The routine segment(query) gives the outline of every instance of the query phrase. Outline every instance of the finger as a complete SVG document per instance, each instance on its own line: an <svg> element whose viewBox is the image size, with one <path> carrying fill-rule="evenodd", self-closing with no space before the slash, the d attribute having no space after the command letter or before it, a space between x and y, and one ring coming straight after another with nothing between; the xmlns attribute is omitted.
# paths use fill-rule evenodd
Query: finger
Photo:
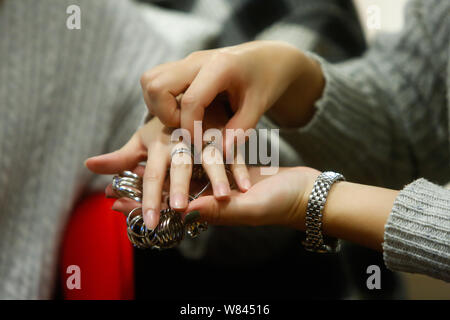
<svg viewBox="0 0 450 320"><path fill-rule="evenodd" d="M156 145L151 149L149 149L149 153L143 179L143 200L142 204L143 210L143 216L144 222L147 228L154 229L159 222L160 211L160 207L162 196L162 191L167 168L169 161L169 156L165 146Z"/></svg>
<svg viewBox="0 0 450 320"><path fill-rule="evenodd" d="M113 152L89 158L84 162L87 168L97 174L114 174L125 170L129 170L136 167L140 161L146 160L146 152L144 147L141 143L137 134L134 134L130 140L120 149Z"/></svg>
<svg viewBox="0 0 450 320"><path fill-rule="evenodd" d="M228 155L234 148L240 146L237 144L245 142L248 137L247 135L251 133L246 130L250 129L254 129L256 127L261 115L258 110L262 108L258 105L257 99L246 97L243 102L242 107L238 109L225 126L224 131L225 133L224 146L223 146L225 155Z"/></svg>
<svg viewBox="0 0 450 320"><path fill-rule="evenodd" d="M190 153L186 153L182 153L174 154L171 159L170 176L170 205L172 209L184 211L188 204L188 199L189 189L192 172L192 157ZM181 143L175 146L173 150L184 148L189 149L185 144Z"/></svg>
<svg viewBox="0 0 450 320"><path fill-rule="evenodd" d="M231 191L224 164L223 160L223 156L219 149L218 149L213 145L208 145L203 149L202 156L202 164L210 180L212 187L214 196L218 199L227 199L230 195Z"/></svg>
<svg viewBox="0 0 450 320"><path fill-rule="evenodd" d="M137 202L131 199L127 198L121 198L117 200L116 200L111 208L112 210L121 212L125 215L129 215L127 214L132 210L137 207L140 207L140 204Z"/></svg>
<svg viewBox="0 0 450 320"><path fill-rule="evenodd" d="M242 192L244 192L248 191L251 187L250 176L242 154L239 152L237 152L235 158L233 162L230 166L232 172L235 180L239 188Z"/></svg>
<svg viewBox="0 0 450 320"><path fill-rule="evenodd" d="M105 197L108 198L118 198L117 194L116 194L112 188L112 184L110 183L105 189Z"/></svg>
<svg viewBox="0 0 450 320"><path fill-rule="evenodd" d="M190 131L192 137L194 133L194 121L199 121L203 120L204 111L206 107L210 105L217 95L228 89L231 79L232 74L228 68L227 70L227 64L222 64L220 60L212 58L209 63L202 67L186 91L181 101L181 127Z"/></svg>
<svg viewBox="0 0 450 320"><path fill-rule="evenodd" d="M159 118L166 126L173 127L180 127L180 111L176 98L179 94L183 93L195 77L198 72L199 68L197 64L191 61L182 60L159 66L143 74L141 78L141 84L143 91L143 95L150 112Z"/></svg>

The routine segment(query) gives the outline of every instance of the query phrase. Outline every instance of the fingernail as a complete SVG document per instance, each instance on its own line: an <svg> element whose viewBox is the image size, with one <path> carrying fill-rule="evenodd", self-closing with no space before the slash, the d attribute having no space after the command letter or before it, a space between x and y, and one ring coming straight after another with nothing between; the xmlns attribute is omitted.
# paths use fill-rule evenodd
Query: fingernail
<svg viewBox="0 0 450 320"><path fill-rule="evenodd" d="M177 209L182 209L186 207L187 205L187 200L185 195L181 193L175 193L170 199L170 204L172 208Z"/></svg>
<svg viewBox="0 0 450 320"><path fill-rule="evenodd" d="M249 179L244 179L242 182L242 186L245 190L249 190L251 187L251 183Z"/></svg>
<svg viewBox="0 0 450 320"><path fill-rule="evenodd" d="M158 223L157 219L158 220L156 211L153 209L148 209L143 216L145 226L149 229L155 229Z"/></svg>
<svg viewBox="0 0 450 320"><path fill-rule="evenodd" d="M230 189L229 184L224 182L221 182L217 184L215 190L216 196L221 197L225 197L229 196L230 192L231 192Z"/></svg>
<svg viewBox="0 0 450 320"><path fill-rule="evenodd" d="M193 211L186 214L185 219L185 224L189 224L198 221L200 218L200 212L198 211Z"/></svg>

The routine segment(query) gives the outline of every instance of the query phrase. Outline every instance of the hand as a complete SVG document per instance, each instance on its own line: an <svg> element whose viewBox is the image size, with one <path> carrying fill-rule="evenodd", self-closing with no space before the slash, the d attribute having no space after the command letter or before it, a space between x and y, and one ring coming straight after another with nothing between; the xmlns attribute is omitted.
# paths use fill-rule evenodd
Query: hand
<svg viewBox="0 0 450 320"><path fill-rule="evenodd" d="M143 176L143 199L142 203L144 222L148 228L154 229L158 223L167 168L170 166L170 206L175 210L184 211L187 207L192 168L192 157L186 153L178 154L171 158L171 153L174 147L188 146L170 141L172 130L164 126L157 118L153 119L137 131L128 142L120 149L111 153L90 158L86 162L86 166L92 171L98 174L116 174L125 170L132 170ZM223 161L222 155L218 152L210 152L215 147L209 146L202 151L204 160L213 156L215 161L203 161L202 164L211 182L214 195L217 199L227 199L231 192ZM237 185L243 193L251 186L246 166L235 161L230 167ZM222 106L218 105L209 109L205 126L218 126L227 117ZM119 211L125 208L133 208L137 206L127 199L119 199L114 207ZM147 159L146 169L137 165ZM107 194L111 195L111 189L107 189Z"/></svg>
<svg viewBox="0 0 450 320"><path fill-rule="evenodd" d="M254 128L262 114L273 106L272 118L284 126L299 126L309 121L313 113L313 104L321 95L324 84L323 76L319 65L294 47L280 42L266 41L255 41L236 46L213 50L195 52L182 60L161 65L145 73L141 78L141 83L145 100L150 112L160 118L161 122L170 127L181 127L189 130L192 136L194 132L193 128L195 120L202 120L206 109L219 93L226 92L234 115L225 125L225 129L243 129ZM228 150L234 142L234 135L225 138L224 151ZM184 93L179 109L176 98L180 93Z"/></svg>
<svg viewBox="0 0 450 320"><path fill-rule="evenodd" d="M194 212L199 212L199 221L207 221L212 224L227 225L283 225L295 228L299 230L305 230L305 216L308 200L315 181L320 172L306 167L280 168L277 174L272 176L260 175L260 167L250 167L249 172L251 181L253 185L246 193L240 193L234 190L228 201L219 201L208 193L190 203L185 213L195 216ZM324 234L349 241L378 250L382 250L385 225L399 191L357 184L343 181L333 185L328 195L326 204L323 210L322 227ZM140 204L132 200L123 198L116 201L113 209L126 213ZM116 197L109 185L106 192L110 197ZM140 175L144 173L144 168L140 167L135 171Z"/></svg>
<svg viewBox="0 0 450 320"><path fill-rule="evenodd" d="M117 194L112 187L112 183L109 183L105 190L105 194L107 198L115 198L117 199L114 203L111 209L117 211L122 212L126 217L130 211L137 207L142 205L138 202L126 197L119 198ZM167 208L167 197L169 196L170 184L170 179L165 179L162 190L161 209ZM196 194L202 190L206 182L202 181L190 180L189 190L192 195ZM142 178L145 173L145 166L138 166L132 171ZM212 191L209 186L201 195L212 195Z"/></svg>
<svg viewBox="0 0 450 320"><path fill-rule="evenodd" d="M299 230L305 230L305 216L310 194L314 184L320 172L314 169L305 167L285 168L280 168L278 174L270 176L259 176L259 168L253 167L249 170L253 186L245 193L233 192L229 200L220 202L210 196L201 197L191 202L186 212L199 211L201 221L207 221L212 224L229 225L283 225L295 228ZM329 192L322 214L322 230L325 235L342 239L378 250L382 250L385 226L399 191L342 181L334 184Z"/></svg>
<svg viewBox="0 0 450 320"><path fill-rule="evenodd" d="M212 224L229 225L284 225L304 230L305 226L305 214L308 201L314 183L320 172L314 169L305 167L284 168L280 168L277 174L271 176L259 175L260 167L253 167L249 169L252 181L252 187L245 193L233 192L228 201L217 201L213 196L203 196L195 200L190 203L186 212L191 212L198 211L202 221L207 221Z"/></svg>

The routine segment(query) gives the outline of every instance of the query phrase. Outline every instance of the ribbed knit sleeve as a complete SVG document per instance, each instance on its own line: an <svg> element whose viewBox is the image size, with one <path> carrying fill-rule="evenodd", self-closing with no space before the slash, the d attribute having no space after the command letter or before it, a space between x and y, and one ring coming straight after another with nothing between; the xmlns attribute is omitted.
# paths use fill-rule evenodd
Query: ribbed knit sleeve
<svg viewBox="0 0 450 320"><path fill-rule="evenodd" d="M339 64L331 64L314 54L309 54L321 65L326 83L322 97L315 104L315 114L310 122L304 127L293 131L293 142L301 151L302 157L308 165L324 170L329 169L341 172L350 180L400 189L407 183L416 180L401 191L395 203L385 229L384 257L387 266L394 270L423 273L446 281L450 281L450 191L438 186L450 181L450 147L448 90L450 83L449 69L450 1L411 1L407 8L405 28L401 34L381 37L364 57ZM433 182L429 182L419 177L423 177Z"/></svg>
<svg viewBox="0 0 450 320"><path fill-rule="evenodd" d="M56 273L61 236L73 206L92 181L94 175L82 164L87 157L114 150L124 144L136 130L146 110L141 97L139 78L141 73L156 65L178 58L170 46L157 32L132 1L86 0L2 0L0 4L0 103L0 209L0 299L31 299L51 297ZM80 10L80 29L68 29L66 23L68 18L67 7L77 5Z"/></svg>
<svg viewBox="0 0 450 320"><path fill-rule="evenodd" d="M391 214L388 219L385 229L383 248L385 263L390 269L414 273L421 273L450 282L450 190L442 188L423 179L419 179L405 187L399 194L395 201Z"/></svg>
<svg viewBox="0 0 450 320"><path fill-rule="evenodd" d="M322 97L316 102L314 118L304 128L284 130L283 136L299 149L304 162L321 170L332 169L344 172L349 179L359 182L398 188L420 177L426 177L435 183L445 184L450 176L449 132L447 110L447 76L449 28L450 1L412 1L407 9L405 31L396 35L386 35L379 38L365 56L344 63L330 64L317 55L309 54L321 64L326 83Z"/></svg>

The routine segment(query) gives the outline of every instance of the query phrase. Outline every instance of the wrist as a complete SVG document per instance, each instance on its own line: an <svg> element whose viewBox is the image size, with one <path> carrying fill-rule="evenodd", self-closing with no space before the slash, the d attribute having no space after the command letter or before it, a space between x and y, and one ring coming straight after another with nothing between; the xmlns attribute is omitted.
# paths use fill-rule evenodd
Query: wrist
<svg viewBox="0 0 450 320"><path fill-rule="evenodd" d="M338 252L340 247L338 239L327 237L323 232L323 214L324 208L327 202L329 193L331 189L335 184L345 180L344 175L331 171L327 171L320 174L315 181L310 195L308 199L307 207L305 217L305 240L302 242L306 250L318 253L334 253Z"/></svg>
<svg viewBox="0 0 450 320"><path fill-rule="evenodd" d="M301 127L307 124L313 118L315 111L315 103L321 98L325 85L325 78L320 65L317 61L309 57L299 50L296 59L296 63L292 63L291 67L294 71L295 77L293 77L289 85L268 113L269 117L281 126L286 127Z"/></svg>
<svg viewBox="0 0 450 320"><path fill-rule="evenodd" d="M300 170L302 170L302 175L305 179L302 188L303 192L299 194L298 203L296 207L296 211L295 216L296 218L294 224L293 222L293 227L299 230L304 231L306 226L305 222L305 218L309 199L310 196L317 178L322 172L309 168L303 167L299 167ZM309 169L305 174L304 170L306 169Z"/></svg>
<svg viewBox="0 0 450 320"><path fill-rule="evenodd" d="M328 199L324 208L323 221L323 231L326 235L346 240L381 251L381 246L384 236L384 227L391 210L398 191L382 188L347 182L342 182L332 187L329 193Z"/></svg>

